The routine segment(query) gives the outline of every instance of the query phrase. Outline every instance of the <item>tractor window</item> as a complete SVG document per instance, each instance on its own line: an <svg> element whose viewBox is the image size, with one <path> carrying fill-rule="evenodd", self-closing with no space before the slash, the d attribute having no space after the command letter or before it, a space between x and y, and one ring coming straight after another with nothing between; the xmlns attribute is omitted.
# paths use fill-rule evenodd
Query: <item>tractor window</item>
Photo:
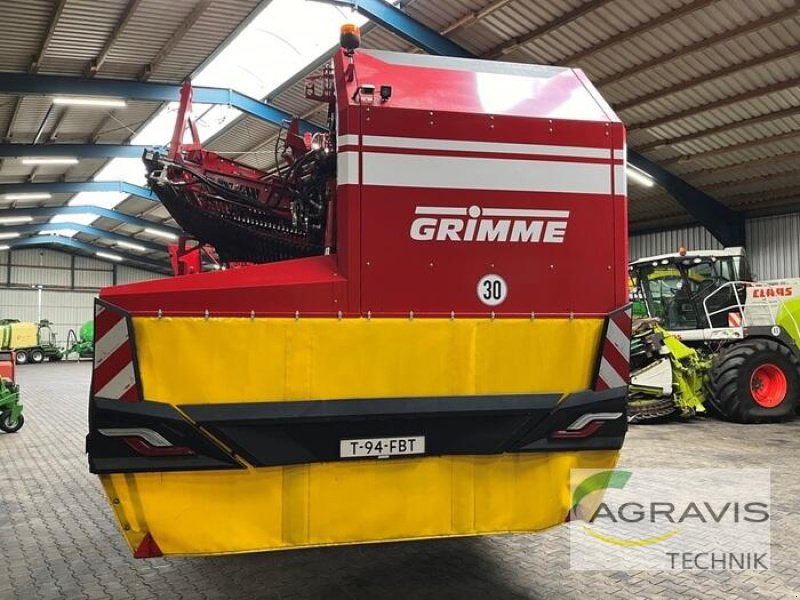
<svg viewBox="0 0 800 600"><path fill-rule="evenodd" d="M742 256L736 256L732 258L734 270L734 280L743 281L752 281L754 278L751 272L749 264L746 258Z"/></svg>
<svg viewBox="0 0 800 600"><path fill-rule="evenodd" d="M710 262L691 263L687 267L687 278L691 286L693 295L700 295L704 297L714 290L727 282L735 280L733 265L731 257Z"/></svg>
<svg viewBox="0 0 800 600"><path fill-rule="evenodd" d="M687 279L689 280L696 309L700 315L701 327L709 327L706 316L706 308L712 315L711 319L713 327L725 327L727 323L727 316L723 309L733 306L735 302L735 292L731 287L722 287L732 281L736 281L736 271L733 257L726 257L713 261L694 263L687 265Z"/></svg>
<svg viewBox="0 0 800 600"><path fill-rule="evenodd" d="M636 272L639 280L639 288L644 294L651 316L660 318L667 330L703 329L709 326L706 316L706 307L713 315L711 319L713 327L725 327L728 315L724 312L725 307L732 306L736 304L736 291L726 285L719 293L714 293L726 284L737 279L737 270L740 264L746 269L746 263L737 257L710 258L686 257L677 262L663 260L653 264L639 266Z"/></svg>
<svg viewBox="0 0 800 600"><path fill-rule="evenodd" d="M687 285L679 267L673 264L643 267L640 271L640 281L644 283L643 288L648 298L652 316L660 318L667 329L691 329L697 326L696 312L691 301L691 291Z"/></svg>
<svg viewBox="0 0 800 600"><path fill-rule="evenodd" d="M704 288L714 286L717 278L717 274L712 263L700 263L691 265L687 269L687 277L692 293L695 294L703 290Z"/></svg>
<svg viewBox="0 0 800 600"><path fill-rule="evenodd" d="M648 314L647 307L644 295L639 284L638 276L635 272L631 272L628 283L629 289L629 299L632 304L632 314L634 319L643 318L648 318Z"/></svg>

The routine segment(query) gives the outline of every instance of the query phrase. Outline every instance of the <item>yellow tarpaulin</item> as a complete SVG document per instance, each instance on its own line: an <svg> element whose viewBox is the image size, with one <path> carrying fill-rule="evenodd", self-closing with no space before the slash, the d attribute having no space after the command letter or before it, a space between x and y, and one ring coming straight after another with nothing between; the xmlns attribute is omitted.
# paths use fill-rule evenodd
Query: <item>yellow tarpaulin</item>
<svg viewBox="0 0 800 600"><path fill-rule="evenodd" d="M226 553L321 545L539 530L563 522L569 509L569 471L573 468L610 468L616 463L617 451L590 451L349 461L224 471L118 474L100 477L127 539L134 550L149 532L165 554ZM566 393L589 388L603 320L501 319L349 319L133 318L138 358L145 399L174 405L363 398L422 397L515 393Z"/></svg>

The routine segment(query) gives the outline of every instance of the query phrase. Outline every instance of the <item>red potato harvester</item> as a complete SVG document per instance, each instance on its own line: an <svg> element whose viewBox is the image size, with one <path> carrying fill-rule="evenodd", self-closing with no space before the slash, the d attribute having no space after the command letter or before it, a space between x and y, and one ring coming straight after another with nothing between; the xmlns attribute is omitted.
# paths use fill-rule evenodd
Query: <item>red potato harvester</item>
<svg viewBox="0 0 800 600"><path fill-rule="evenodd" d="M278 167L263 172L203 149L191 121L191 87L185 85L169 155L145 154L150 184L178 223L197 241L172 248L176 277L104 289L96 306L96 349L87 445L91 471L98 474L135 556L226 553L405 539L537 531L563 522L569 513L569 469L614 467L626 432L625 403L630 331L627 284L625 128L580 70L355 49L353 29L329 69L308 83L307 95L330 105L325 129L295 120L280 134ZM203 272L201 252L211 256L224 268ZM182 142L188 128L194 141Z"/></svg>

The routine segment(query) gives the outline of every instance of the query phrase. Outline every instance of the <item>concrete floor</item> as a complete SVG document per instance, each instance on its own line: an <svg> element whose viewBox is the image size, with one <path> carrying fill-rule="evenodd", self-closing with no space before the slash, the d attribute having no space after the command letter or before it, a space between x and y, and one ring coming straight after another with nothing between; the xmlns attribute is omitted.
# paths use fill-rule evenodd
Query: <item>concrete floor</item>
<svg viewBox="0 0 800 600"><path fill-rule="evenodd" d="M195 599L212 598L460 598L679 598L800 598L800 550L800 479L797 468L800 446L800 419L788 425L740 426L710 420L631 428L623 454L621 467L713 467L770 466L772 470L772 569L762 572L639 572L574 572L569 570L568 525L540 534L345 547L223 557L134 560L118 532L96 478L88 473L83 447L86 428L86 404L90 364L61 364L29 365L18 370L25 400L26 425L17 435L0 434L0 599L131 598Z"/></svg>

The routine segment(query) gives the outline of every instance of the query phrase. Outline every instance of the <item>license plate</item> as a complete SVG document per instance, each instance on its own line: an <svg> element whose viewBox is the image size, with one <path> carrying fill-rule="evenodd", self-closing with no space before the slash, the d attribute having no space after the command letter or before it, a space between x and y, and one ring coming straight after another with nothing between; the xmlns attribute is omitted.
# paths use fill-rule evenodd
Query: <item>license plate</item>
<svg viewBox="0 0 800 600"><path fill-rule="evenodd" d="M375 438L340 440L340 458L347 458L370 457L377 458L387 458L391 456L412 455L425 454L425 436L411 436L409 437Z"/></svg>

